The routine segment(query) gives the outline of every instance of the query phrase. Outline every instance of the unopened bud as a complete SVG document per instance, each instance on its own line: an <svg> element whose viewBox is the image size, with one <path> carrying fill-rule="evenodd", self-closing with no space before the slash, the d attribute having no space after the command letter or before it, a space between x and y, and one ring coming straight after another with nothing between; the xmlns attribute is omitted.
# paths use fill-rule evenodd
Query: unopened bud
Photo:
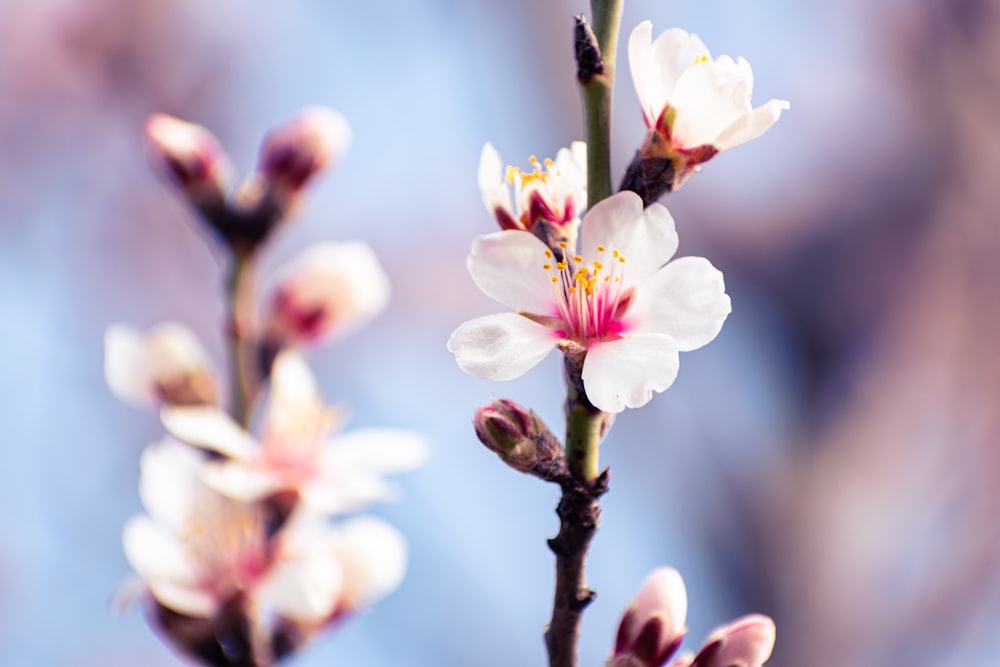
<svg viewBox="0 0 1000 667"><path fill-rule="evenodd" d="M556 480L558 476L565 473L565 458L561 447L547 426L532 412L509 400L499 399L488 405L480 407L476 412L474 422L476 433L481 442L494 452L507 464L518 471L529 473L550 481Z"/></svg>
<svg viewBox="0 0 1000 667"><path fill-rule="evenodd" d="M267 184L269 195L281 210L288 210L293 206L298 194L315 175L343 156L349 146L351 135L350 128L346 120L340 113L328 108L316 106L306 108L292 121L271 131L265 138L260 152L258 169Z"/></svg>
<svg viewBox="0 0 1000 667"><path fill-rule="evenodd" d="M146 120L144 131L149 159L156 171L178 188L195 207L204 211L218 211L224 207L230 176L230 168L227 156L215 136L204 127L161 113L155 113Z"/></svg>
<svg viewBox="0 0 1000 667"><path fill-rule="evenodd" d="M279 271L277 283L269 300L267 315L267 339L273 347L317 343L322 340L345 335L365 324L384 309L390 297L389 280L370 247L362 241L340 243L324 242L311 246Z"/></svg>
<svg viewBox="0 0 1000 667"><path fill-rule="evenodd" d="M761 667L771 655L776 637L776 628L772 618L758 614L751 614L736 620L713 631L700 651L691 663L691 667Z"/></svg>
<svg viewBox="0 0 1000 667"><path fill-rule="evenodd" d="M680 574L674 568L662 567L650 574L644 582L636 598L625 612L620 622L613 656L609 664L618 667L660 667L676 652L686 631L685 622L687 607L686 591Z"/></svg>

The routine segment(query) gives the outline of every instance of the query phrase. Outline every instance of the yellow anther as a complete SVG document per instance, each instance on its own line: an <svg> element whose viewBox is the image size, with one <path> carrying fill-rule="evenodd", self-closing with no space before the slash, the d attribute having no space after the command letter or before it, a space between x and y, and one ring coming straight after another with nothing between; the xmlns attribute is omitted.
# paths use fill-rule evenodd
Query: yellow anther
<svg viewBox="0 0 1000 667"><path fill-rule="evenodd" d="M540 163L535 155L531 155L529 159L529 163L533 165L537 165Z"/></svg>
<svg viewBox="0 0 1000 667"><path fill-rule="evenodd" d="M556 267L559 271L563 271L568 267L567 262L563 261L561 261L557 263Z"/></svg>
<svg viewBox="0 0 1000 667"><path fill-rule="evenodd" d="M545 257L551 259L553 256L552 252L549 250L545 250Z"/></svg>
<svg viewBox="0 0 1000 667"><path fill-rule="evenodd" d="M703 63L704 62L708 62L710 59L708 55L706 54L700 54L695 60L695 64Z"/></svg>
<svg viewBox="0 0 1000 667"><path fill-rule="evenodd" d="M616 276L615 278L615 282L620 282L621 280L620 276Z"/></svg>
<svg viewBox="0 0 1000 667"><path fill-rule="evenodd" d="M610 282L611 278L611 276L609 275L607 276L605 276L604 279L605 282Z"/></svg>
<svg viewBox="0 0 1000 667"><path fill-rule="evenodd" d="M622 256L618 256L620 257L618 258L620 263L625 263L626 259Z"/></svg>
<svg viewBox="0 0 1000 667"><path fill-rule="evenodd" d="M613 252L613 256L617 259L620 255L618 250L614 250Z"/></svg>
<svg viewBox="0 0 1000 667"><path fill-rule="evenodd" d="M547 263L543 265L543 267L546 271L550 271L552 269L552 265L548 263Z"/></svg>
<svg viewBox="0 0 1000 667"><path fill-rule="evenodd" d="M575 255L573 259L576 263L582 262L583 258L581 256L577 255Z"/></svg>
<svg viewBox="0 0 1000 667"><path fill-rule="evenodd" d="M598 261L594 261L593 264L595 272L599 272L603 268L603 264L602 263Z"/></svg>
<svg viewBox="0 0 1000 667"><path fill-rule="evenodd" d="M543 163L545 167L550 168L554 167L554 162L551 158L546 158Z"/></svg>
<svg viewBox="0 0 1000 667"><path fill-rule="evenodd" d="M574 287L569 287L568 290L569 293L572 294L576 292L576 288Z"/></svg>
<svg viewBox="0 0 1000 667"><path fill-rule="evenodd" d="M597 250L602 253L606 250L604 246L600 245L598 247L597 245Z"/></svg>
<svg viewBox="0 0 1000 667"><path fill-rule="evenodd" d="M558 277L554 276L553 276L550 278L551 282L555 283L559 281Z"/></svg>
<svg viewBox="0 0 1000 667"><path fill-rule="evenodd" d="M561 242L560 241L559 246L561 249L565 249L568 247L566 242Z"/></svg>
<svg viewBox="0 0 1000 667"><path fill-rule="evenodd" d="M506 170L506 179L505 179L507 183L513 183L515 179L515 175L517 170L512 166L508 166Z"/></svg>

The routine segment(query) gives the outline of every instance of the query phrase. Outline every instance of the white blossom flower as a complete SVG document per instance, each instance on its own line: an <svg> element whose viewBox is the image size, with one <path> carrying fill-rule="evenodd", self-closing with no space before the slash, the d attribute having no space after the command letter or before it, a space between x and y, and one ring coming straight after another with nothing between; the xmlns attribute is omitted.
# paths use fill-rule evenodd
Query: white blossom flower
<svg viewBox="0 0 1000 667"><path fill-rule="evenodd" d="M532 235L498 232L476 239L467 263L474 281L485 294L516 311L478 318L462 324L449 338L448 347L463 370L483 379L504 380L519 377L557 347L583 362L582 378L588 399L599 409L610 413L641 406L673 383L678 369L678 353L702 347L716 336L731 308L721 273L704 258L688 257L669 261L679 245L673 221L667 209L656 203L644 210L641 199L633 192L620 192L591 207L582 224L582 252L574 257L567 247L565 261L557 262L551 250Z"/></svg>
<svg viewBox="0 0 1000 667"><path fill-rule="evenodd" d="M749 64L742 56L736 60L724 55L712 60L708 49L699 37L677 28L667 30L652 41L652 22L644 21L633 30L629 38L628 51L631 72L647 126L658 133L666 145L657 148L664 157L671 157L683 170L692 169L717 154L758 137L777 120L781 112L790 106L786 100L774 99L757 108L752 107L753 74Z"/></svg>
<svg viewBox="0 0 1000 667"><path fill-rule="evenodd" d="M144 451L141 463L140 495L149 515L136 516L127 522L123 532L123 544L128 561L144 581L153 597L162 605L178 613L197 618L212 618L225 605L242 597L250 609L314 624L334 613L344 590L344 573L332 543L336 538L331 527L319 521L288 521L278 538L269 536L266 518L260 505L235 501L210 489L200 480L203 454L169 437Z"/></svg>
<svg viewBox="0 0 1000 667"><path fill-rule="evenodd" d="M185 326L174 322L164 322L144 334L129 326L120 324L109 327L105 334L105 351L104 370L106 382L114 395L127 403L146 407L161 403L179 405L215 404L216 400L216 385L212 373L208 355L193 332Z"/></svg>
<svg viewBox="0 0 1000 667"><path fill-rule="evenodd" d="M586 143L577 140L568 148L562 148L557 152L555 160L546 159L540 163L533 155L530 160L531 170L527 171L511 166L504 167L499 154L491 143L484 144L477 177L486 209L495 216L501 229L534 231L535 225L543 221L568 230L567 237L575 238L575 227L587 205Z"/></svg>
<svg viewBox="0 0 1000 667"><path fill-rule="evenodd" d="M269 298L265 319L268 338L283 344L316 343L325 338L341 337L358 329L382 311L388 303L390 292L389 280L370 247L359 240L344 243L325 242L314 244L278 271L277 285Z"/></svg>
<svg viewBox="0 0 1000 667"><path fill-rule="evenodd" d="M207 463L203 476L205 482L222 493L239 500L253 501L284 490L296 491L308 507L315 511L330 514L354 511L374 501L389 500L395 495L395 489L381 476L418 467L428 455L423 438L407 431L392 429L362 429L331 436L337 414L323 404L314 380L305 362L296 352L285 351L274 362L267 414L259 443L220 409L207 407L171 408L163 411L163 422L169 433L191 445L224 454L225 460Z"/></svg>

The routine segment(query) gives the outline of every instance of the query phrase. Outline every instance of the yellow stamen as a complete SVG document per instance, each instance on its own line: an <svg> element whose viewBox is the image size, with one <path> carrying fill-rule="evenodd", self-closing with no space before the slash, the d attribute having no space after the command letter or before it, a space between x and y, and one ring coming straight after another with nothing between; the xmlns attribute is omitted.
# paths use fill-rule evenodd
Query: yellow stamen
<svg viewBox="0 0 1000 667"><path fill-rule="evenodd" d="M695 64L697 64L705 62L709 62L710 58L707 54L702 54L695 58Z"/></svg>

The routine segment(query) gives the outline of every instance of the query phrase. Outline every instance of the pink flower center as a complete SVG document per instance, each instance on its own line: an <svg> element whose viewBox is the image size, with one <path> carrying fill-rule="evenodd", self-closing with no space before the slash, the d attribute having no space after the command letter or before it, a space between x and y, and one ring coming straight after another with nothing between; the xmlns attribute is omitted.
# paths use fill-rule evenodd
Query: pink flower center
<svg viewBox="0 0 1000 667"><path fill-rule="evenodd" d="M557 315L565 331L561 332L564 337L586 346L588 342L598 340L614 340L620 338L625 329L622 319L631 300L631 290L624 290L622 281L626 259L618 250L613 250L609 254L604 246L598 246L598 257L586 265L580 255L569 256L555 263L552 251L545 251L547 261L542 267L549 275L553 286ZM565 250L567 245L562 242L561 247Z"/></svg>
<svg viewBox="0 0 1000 667"><path fill-rule="evenodd" d="M571 192L564 192L560 181L561 173L556 169L554 161L548 158L541 162L533 155L530 159L532 171L525 171L509 165L506 172L506 181L514 186L515 199L520 209L519 215L520 221L524 228L530 230L538 220L542 219L559 224L565 224L573 220L576 214L576 206Z"/></svg>

